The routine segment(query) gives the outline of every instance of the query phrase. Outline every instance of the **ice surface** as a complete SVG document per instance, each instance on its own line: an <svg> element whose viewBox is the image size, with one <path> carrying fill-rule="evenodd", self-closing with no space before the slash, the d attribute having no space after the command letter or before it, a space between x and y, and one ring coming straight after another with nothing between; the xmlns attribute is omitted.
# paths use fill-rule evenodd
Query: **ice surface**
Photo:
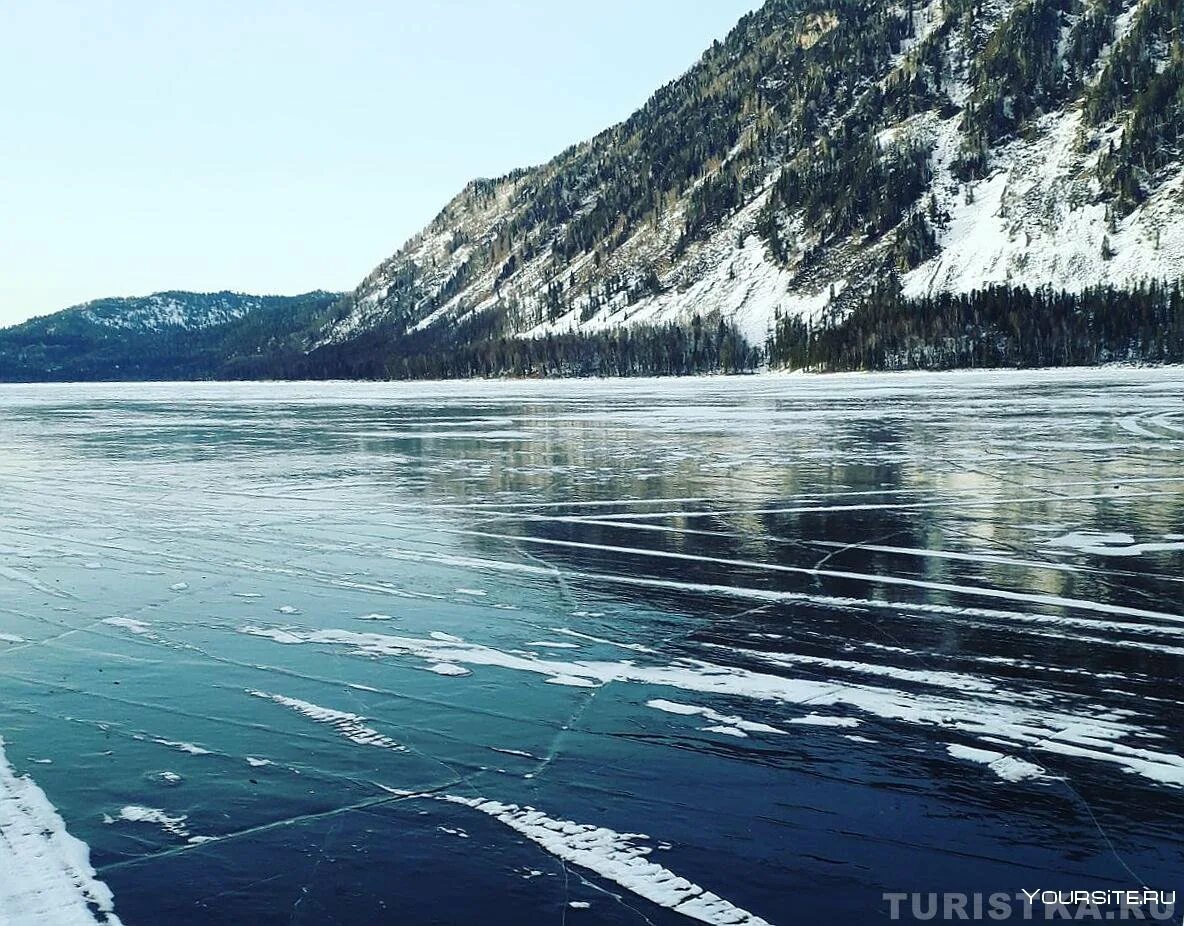
<svg viewBox="0 0 1184 926"><path fill-rule="evenodd" d="M83 838L126 920L190 925L220 920L329 919L352 926L407 911L407 919L512 926L568 910L572 922L663 923L699 912L717 922L871 922L882 913L882 887L931 871L935 882L989 890L1014 881L1017 858L1035 881L1088 883L1169 882L1183 847L1184 739L1178 722L1184 702L1184 418L1181 370L1114 370L580 382L229 384L0 387L0 474L6 485L0 547L0 731L75 836ZM38 812L23 846L40 853L53 830ZM439 798L492 799L497 815ZM703 894L662 893L680 877ZM589 821L607 832L574 846Z"/></svg>
<svg viewBox="0 0 1184 926"><path fill-rule="evenodd" d="M826 705L884 719L961 731L1031 749L1121 765L1131 772L1161 784L1184 787L1184 756L1123 741L1141 734L1120 719L1079 717L1041 703L1042 699L1020 696L998 690L990 680L847 661L780 654L751 654L788 667L800 664L826 667L833 673L821 678L769 674L699 660L682 664L650 664L598 661L569 662L516 655L440 633L421 638L337 630L312 631L302 635L247 626L240 632L286 644L307 643L346 647L373 656L408 657L432 661L444 658L453 663L496 667L545 676L548 684L590 688L609 683L631 683L667 687L684 691L815 706ZM719 722L711 731L718 732L725 727L745 733L747 721L713 711L659 699L649 705L670 712L691 712ZM855 680L841 681L836 673L898 679L922 686L917 690L883 687ZM852 725L854 717L805 721L817 725Z"/></svg>

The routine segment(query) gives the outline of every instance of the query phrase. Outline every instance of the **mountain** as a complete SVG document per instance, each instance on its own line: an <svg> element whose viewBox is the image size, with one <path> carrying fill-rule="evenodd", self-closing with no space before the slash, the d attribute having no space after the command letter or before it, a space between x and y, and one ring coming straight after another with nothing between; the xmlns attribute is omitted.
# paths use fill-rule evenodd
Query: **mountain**
<svg viewBox="0 0 1184 926"><path fill-rule="evenodd" d="M304 334L340 297L338 293L314 292L295 297L253 296L227 292L212 293L166 292L144 297L95 300L0 331L0 381L232 378L278 376L296 372L296 365L302 363Z"/></svg>
<svg viewBox="0 0 1184 926"><path fill-rule="evenodd" d="M854 369L1184 360L1184 4L1175 0L768 0L628 119L539 166L471 183L428 225L342 299L292 316L273 366L256 344L219 343L256 362L217 367L247 375L349 377L673 373L776 367ZM160 321L173 316L165 301L123 317ZM232 321L186 334L205 342Z"/></svg>
<svg viewBox="0 0 1184 926"><path fill-rule="evenodd" d="M315 335L311 351L373 375L432 363L445 372L459 347L478 368L500 339L550 336L573 343L626 327L700 323L713 332L720 323L762 349L778 339L839 325L893 288L894 305L939 300L946 294L1016 293L1012 308L1039 310L1023 289L1074 294L1073 311L1097 300L1096 287L1123 291L1184 276L1184 61L1180 0L936 0L926 5L860 0L769 0L629 119L538 167L470 184L432 223L368 276Z"/></svg>

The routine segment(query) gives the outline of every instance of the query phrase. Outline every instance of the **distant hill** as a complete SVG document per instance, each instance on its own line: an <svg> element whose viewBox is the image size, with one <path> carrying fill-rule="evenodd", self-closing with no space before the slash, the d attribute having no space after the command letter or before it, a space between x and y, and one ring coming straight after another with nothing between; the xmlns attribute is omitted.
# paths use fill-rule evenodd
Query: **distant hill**
<svg viewBox="0 0 1184 926"><path fill-rule="evenodd" d="M296 373L302 362L303 335L340 296L320 291L294 297L254 296L225 292L208 294L168 292L145 297L99 299L0 331L0 381L181 379L282 377Z"/></svg>

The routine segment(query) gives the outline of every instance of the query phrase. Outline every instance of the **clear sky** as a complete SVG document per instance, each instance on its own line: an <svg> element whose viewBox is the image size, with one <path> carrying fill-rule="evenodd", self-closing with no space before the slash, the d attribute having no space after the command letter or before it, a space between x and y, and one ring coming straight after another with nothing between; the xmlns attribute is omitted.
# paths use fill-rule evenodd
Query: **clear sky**
<svg viewBox="0 0 1184 926"><path fill-rule="evenodd" d="M292 293L318 288L347 290L431 218L470 179L537 163L625 117L663 83L679 74L759 0L321 0L200 0L3 0L0 14L0 326L97 297L176 289Z"/></svg>

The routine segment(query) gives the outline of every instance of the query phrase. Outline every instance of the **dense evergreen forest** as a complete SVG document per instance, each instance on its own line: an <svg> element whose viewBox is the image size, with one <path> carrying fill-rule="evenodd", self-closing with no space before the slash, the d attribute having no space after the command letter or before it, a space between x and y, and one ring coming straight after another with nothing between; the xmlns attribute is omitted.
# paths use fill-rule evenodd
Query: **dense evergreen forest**
<svg viewBox="0 0 1184 926"><path fill-rule="evenodd" d="M875 289L855 311L840 320L811 325L797 318L782 320L768 345L769 361L779 367L825 371L883 370L913 370L1090 365L1120 362L1161 364L1184 362L1184 288L1180 285L1146 284L1128 289L1097 287L1078 294L996 286L962 295L945 293L918 299L904 298L895 278Z"/></svg>
<svg viewBox="0 0 1184 926"><path fill-rule="evenodd" d="M415 338L399 339L397 351L391 351L391 341L380 334L363 342L352 342L346 351L329 345L307 356L302 373L309 378L440 379L500 376L528 377L627 376L677 376L719 372L728 373L754 372L763 362L763 350L749 344L733 326L719 319L705 320L696 316L689 325L634 326L598 332L569 333L530 338L510 338L487 331L468 338L459 348L439 344L431 331Z"/></svg>
<svg viewBox="0 0 1184 926"><path fill-rule="evenodd" d="M901 292L897 276L878 286L849 314L813 326L797 318L782 319L764 346L749 345L735 328L723 321L695 318L691 325L638 326L621 330L529 338L477 337L460 349L442 350L425 337L410 354L386 354L387 339L376 338L373 354L323 352L312 356L303 373L311 377L442 378L497 376L614 376L753 372L763 367L820 372L1056 367L1125 363L1157 364L1184 363L1184 285L1151 283L1130 288L1094 287L1077 294L996 286L969 293L907 299Z"/></svg>
<svg viewBox="0 0 1184 926"><path fill-rule="evenodd" d="M966 294L947 294L911 299L902 294L897 276L890 276L849 313L811 324L796 317L781 319L764 345L749 344L735 327L719 317L694 318L689 325L663 324L526 338L504 336L497 319L485 315L469 322L458 346L450 341L456 333L426 330L411 338L392 339L380 329L347 345L326 345L307 353L287 336L293 313L312 318L327 312L334 297L324 294L279 301L234 322L206 329L135 332L63 328L53 342L0 335L0 381L76 380L443 379L478 377L678 376L711 373L749 373L765 368L820 372L1064 366L1115 363L1184 364L1184 284L1149 283L1131 288L1095 287L1076 294L996 286Z"/></svg>

